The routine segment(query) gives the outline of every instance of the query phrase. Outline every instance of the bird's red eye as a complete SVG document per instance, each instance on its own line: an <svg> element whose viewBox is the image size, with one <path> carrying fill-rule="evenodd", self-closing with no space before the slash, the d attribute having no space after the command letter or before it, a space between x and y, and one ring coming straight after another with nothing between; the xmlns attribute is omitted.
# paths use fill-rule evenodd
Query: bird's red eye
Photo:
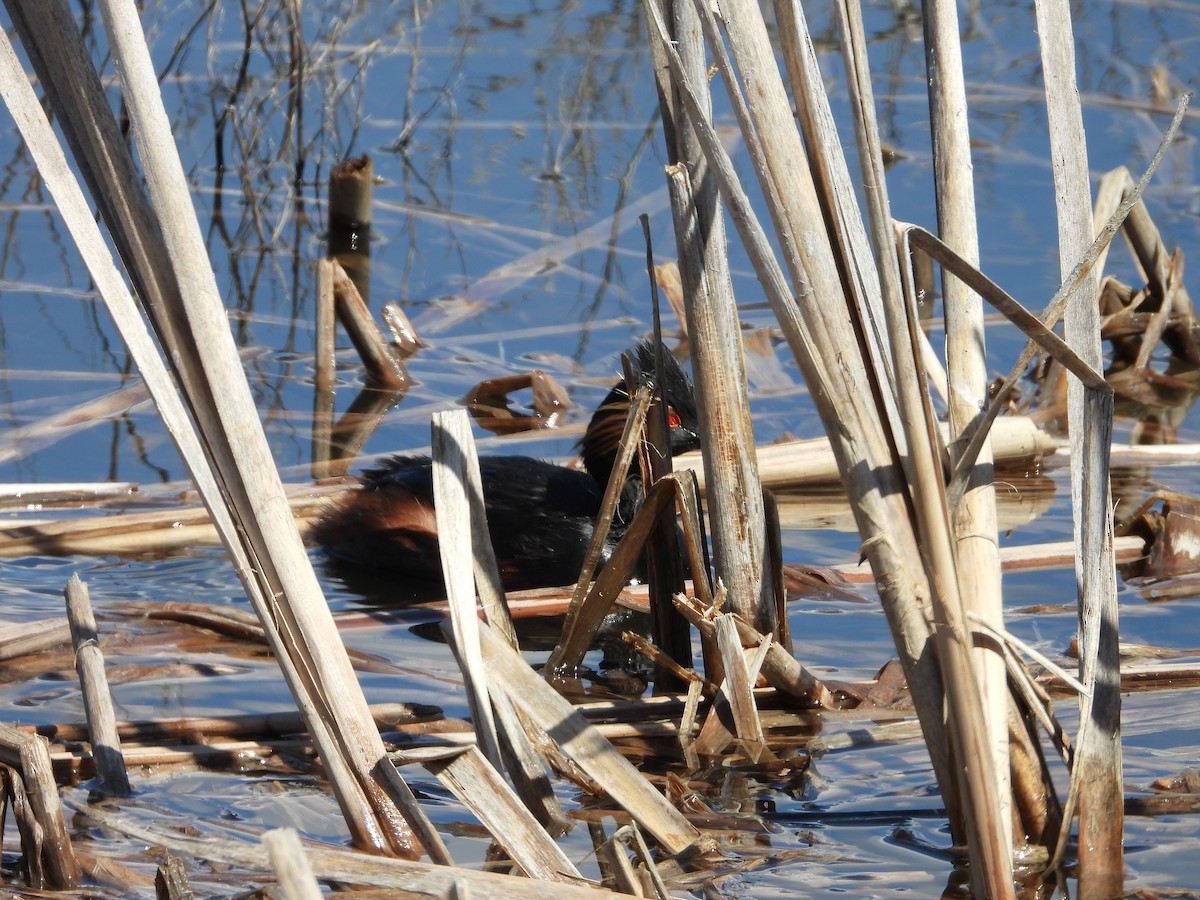
<svg viewBox="0 0 1200 900"><path fill-rule="evenodd" d="M681 418L677 412L672 410L668 412L668 423L670 428L673 429L680 427L682 423Z"/></svg>

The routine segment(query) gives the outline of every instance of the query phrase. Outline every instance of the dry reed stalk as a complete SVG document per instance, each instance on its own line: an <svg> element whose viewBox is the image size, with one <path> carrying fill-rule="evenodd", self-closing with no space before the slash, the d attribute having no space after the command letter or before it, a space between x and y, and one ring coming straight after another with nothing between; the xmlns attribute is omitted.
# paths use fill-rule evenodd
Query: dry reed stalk
<svg viewBox="0 0 1200 900"><path fill-rule="evenodd" d="M420 338L404 310L394 302L389 302L382 308L381 313L385 326L391 335L393 345L403 358L413 355L425 344Z"/></svg>
<svg viewBox="0 0 1200 900"><path fill-rule="evenodd" d="M744 650L734 613L725 613L715 619L716 639L721 657L724 676L720 692L731 712L735 735L740 751L754 764L759 762L766 748L766 740L753 693L753 688L765 656L774 640L766 635L758 646Z"/></svg>
<svg viewBox="0 0 1200 900"><path fill-rule="evenodd" d="M967 103L962 63L957 5L951 0L936 0L923 8L923 15L938 225L941 239L978 268L979 254ZM976 462L965 475L963 494L951 511L960 592L968 614L974 613L996 628L1003 624L1001 572L998 556L998 523L992 474L993 452L989 441L983 442ZM948 385L948 411L952 443L960 439L988 401L988 387L983 310L981 297L944 270L942 279ZM992 644L977 641L973 654L984 704L999 804L998 814L1002 823L1012 822L1010 774L1033 780L1041 772L1011 772L1009 753L1009 692L1003 657ZM876 156L873 176L884 184L882 158ZM1025 843L1027 827L1012 836L1015 844ZM1011 854L1007 878L1011 883Z"/></svg>
<svg viewBox="0 0 1200 900"><path fill-rule="evenodd" d="M480 631L483 655L493 676L493 684L505 693L536 727L543 731L620 805L630 813L672 856L697 849L701 836L657 791L649 790L642 775L602 737L585 720L571 705L532 671L524 660L501 639L485 626Z"/></svg>
<svg viewBox="0 0 1200 900"><path fill-rule="evenodd" d="M425 767L477 817L496 841L529 878L548 883L580 883L583 877L565 853L542 828L538 821L518 799L502 776L476 747L466 747L424 762Z"/></svg>
<svg viewBox="0 0 1200 900"><path fill-rule="evenodd" d="M304 723L298 712L234 715L223 717L193 717L158 720L121 721L116 723L117 734L126 741L144 742L148 740L189 739L197 735L216 737L276 736L304 732ZM393 730L408 724L440 719L442 712L439 707L389 703L371 705L371 711L377 727L384 731ZM60 742L86 741L88 737L87 723L59 723L61 724L20 726L20 730L38 734Z"/></svg>
<svg viewBox="0 0 1200 900"><path fill-rule="evenodd" d="M442 626L460 664L476 730L492 769L502 771L506 760L515 789L539 821L557 834L566 829L565 817L538 758L508 698L489 689L490 680L479 651L478 626L475 585L486 620L513 649L518 649L517 637L504 598L486 519L480 470L466 411L461 409L436 413L432 421L435 501L442 566L447 589L450 622Z"/></svg>
<svg viewBox="0 0 1200 900"><path fill-rule="evenodd" d="M191 546L208 546L220 543L222 538L208 509L198 506L186 506L179 508L52 521L0 529L0 557L13 557L39 553L51 555L134 555L142 553L160 553ZM288 499L288 506L303 525L321 513L330 498L347 490L346 485L333 485L314 488L306 485Z"/></svg>
<svg viewBox="0 0 1200 900"><path fill-rule="evenodd" d="M1160 323L1157 330L1160 334L1170 318L1176 318L1177 324L1168 331L1168 342L1174 355L1193 363L1200 361L1195 338L1193 334L1196 314L1185 286L1172 276L1172 254L1164 243L1143 201L1139 200L1130 209L1121 231L1146 284L1149 296L1159 302L1159 308L1152 316L1152 322ZM1126 167L1119 167L1103 175L1097 189L1092 224L1098 231L1137 188ZM1146 367L1149 354L1157 347L1157 337L1147 333L1148 329L1140 326L1135 330L1140 336L1140 347L1136 367ZM1104 272L1105 255L1101 254L1096 264L1097 271Z"/></svg>
<svg viewBox="0 0 1200 900"><path fill-rule="evenodd" d="M1170 126L1166 130L1152 159L1132 190L1126 192L1119 206L1098 231L1094 240L1064 279L1039 318L1044 331L1054 328L1080 287L1091 275L1105 255L1111 241L1137 203L1177 133L1191 99L1191 93L1181 98ZM956 472L972 466L985 434L1000 411L1006 408L1011 393L1033 358L1037 344L1045 345L1045 341L1034 339L1029 329L1024 329L1030 337L1011 370L993 394L991 402L975 428L966 447L961 452L956 464ZM1014 308L1020 305L981 273L974 272L965 264L955 271L959 278L972 279L973 288L998 308L1010 303ZM942 265L954 265L952 254L942 257ZM919 235L922 230L909 228L911 235ZM924 246L916 241L914 246Z"/></svg>
<svg viewBox="0 0 1200 900"><path fill-rule="evenodd" d="M104 423L131 410L148 399L150 395L145 384L138 382L51 415L30 424L6 430L0 444L0 464L22 458L81 431Z"/></svg>
<svg viewBox="0 0 1200 900"><path fill-rule="evenodd" d="M546 665L546 677L551 680L571 672L579 666L601 623L632 574L645 544L661 519L672 507L677 485L673 475L662 478L651 487L633 520L627 527L616 549L587 591L583 600L577 603L573 595L559 641Z"/></svg>
<svg viewBox="0 0 1200 900"><path fill-rule="evenodd" d="M698 403L706 478L714 484L709 514L716 577L726 584L729 607L769 634L776 630L773 590L774 578L766 569L766 541L761 492L752 451L754 443L739 319L729 273L728 250L719 194L685 107L674 98L661 104L671 164L667 172L677 250ZM682 1L663 4L671 19L671 32L683 66L698 89L698 111L709 122L711 103L707 94L706 61L699 19L691 3ZM655 68L661 98L675 93L665 70Z"/></svg>
<svg viewBox="0 0 1200 900"><path fill-rule="evenodd" d="M1123 796L1118 645L1118 621L1109 466L1113 407L1113 393L1087 389L1079 379L1068 379L1068 420L1072 451L1072 507L1075 538L1079 545L1075 574L1079 596L1080 672L1090 694L1080 697L1080 725L1070 793L1079 795L1079 872L1081 892L1095 896L1120 894L1123 883ZM1060 274L1066 279L1076 262L1089 248L1093 231L1086 138L1075 75L1074 35L1069 4L1060 0L1037 0L1035 6L1044 78L1058 219ZM1064 334L1075 351L1097 372L1104 368L1099 316L1099 273L1092 270L1065 311ZM1065 828L1055 855L1060 858L1066 843Z"/></svg>
<svg viewBox="0 0 1200 900"><path fill-rule="evenodd" d="M47 482L43 483L24 483L0 485L0 506L25 506L67 503L79 505L133 496L139 489L139 484L132 482L95 482L63 483Z"/></svg>
<svg viewBox="0 0 1200 900"><path fill-rule="evenodd" d="M65 824L46 742L43 738L20 731L10 725L0 724L0 764L9 767L8 787L22 793L26 803L18 804L15 797L9 802L18 817L24 860L29 872L31 887L57 890L70 890L77 886L80 874L78 864L74 857L71 838ZM22 815L22 807L28 811L28 816Z"/></svg>
<svg viewBox="0 0 1200 900"><path fill-rule="evenodd" d="M857 337L840 331L830 335L827 328L845 328L845 322L821 320L821 333L811 330L803 314L820 312L812 300L813 290L793 243L784 248L804 303L798 306L738 180L732 162L716 134L699 120L692 122L768 299L834 439L833 447L853 497L861 531L866 535L863 549L881 572L886 572L889 594L909 601L885 605L899 652L911 676L910 681L924 708L940 710L936 719L928 717L929 745L937 773L948 773L947 742L940 723L941 681L934 659L923 650L929 636L925 612L929 592L901 560L919 558L911 533L892 529L907 516L888 443L869 416L866 397L857 388L869 382L858 358L851 354L834 362L831 369L821 360L819 348L857 347ZM799 175L793 162L803 154L797 143L785 139L774 151L778 172L762 185L782 230L808 246L820 248L810 225L821 220L818 212L788 225L778 197L812 195L812 187L791 181ZM755 46L764 76L749 79L755 85L756 97L773 96L770 115L787 136L792 120L765 33L758 33ZM689 108L698 105L667 40L666 29L651 11L651 37L659 42L680 90L680 97ZM820 264L822 295L838 296L841 292L832 272L832 262L826 259ZM734 95L734 105L745 135L756 133L739 95ZM767 158L756 139L747 143L758 172L767 172ZM759 12L748 7L742 12L753 22ZM856 464L864 451L869 453L866 465Z"/></svg>
<svg viewBox="0 0 1200 900"><path fill-rule="evenodd" d="M835 707L828 690L822 682L810 673L789 653L777 643L772 641L768 645L760 671L769 684L801 704L827 708ZM699 601L681 596L674 598L681 611L707 640L716 640L717 635L714 617L715 610ZM732 613L741 645L746 648L762 647L769 639Z"/></svg>
<svg viewBox="0 0 1200 900"><path fill-rule="evenodd" d="M645 897L643 885L627 855L622 848L622 842L615 838L603 839L603 832L599 824L589 823L589 827L596 827L598 840L594 840L594 851L603 876L605 886L613 888L625 894L636 897Z"/></svg>
<svg viewBox="0 0 1200 900"><path fill-rule="evenodd" d="M466 410L458 409L436 413L433 418L433 442L435 463L439 463L439 452L445 456L435 468L435 477L451 479L461 487L454 491L454 500L457 504L454 519L461 515L470 527L467 543L452 544L448 550L470 548L474 582L487 621L516 649L518 643L511 617L506 606L486 517L480 468ZM474 590L470 592L473 607ZM447 558L443 549L443 565Z"/></svg>
<svg viewBox="0 0 1200 900"><path fill-rule="evenodd" d="M70 628L68 620L64 617L31 622L13 623L0 623L0 661L13 659L30 654L37 654L50 649L60 647L70 640Z"/></svg>
<svg viewBox="0 0 1200 900"><path fill-rule="evenodd" d="M316 270L314 342L313 430L312 439L312 478L319 479L335 474L335 468L332 464L333 452L332 446L336 375L336 306L333 291L333 268L319 261Z"/></svg>
<svg viewBox="0 0 1200 900"><path fill-rule="evenodd" d="M75 663L79 678L88 725L89 739L103 791L119 796L130 794L130 786L121 749L111 695L105 674L103 653L99 645L97 628L86 584L74 573L64 591L76 657Z"/></svg>
<svg viewBox="0 0 1200 900"><path fill-rule="evenodd" d="M262 842L281 891L286 900L319 900L323 895L301 843L298 832L294 828L286 827L272 830L263 835Z"/></svg>
<svg viewBox="0 0 1200 900"><path fill-rule="evenodd" d="M408 855L421 852L392 801L374 782L372 770L382 758L382 748L313 573L293 524L233 342L189 197L136 10L129 3L104 5L113 51L118 57L141 156L156 204L151 213L96 74L69 11L59 2L29 4L11 0L9 8L61 121L69 121L68 135L113 235L149 305L151 319L175 365L207 443L202 451L142 320L114 267L89 211L6 38L3 42L6 98L57 201L122 332L225 538L242 580L269 634L290 686L307 717L355 842ZM162 250L155 212L173 252ZM411 820L423 817L416 807L405 810Z"/></svg>
<svg viewBox="0 0 1200 900"><path fill-rule="evenodd" d="M838 462L828 438L820 437L759 446L756 450L759 471L763 486L774 489L837 483L840 479ZM1035 459L1054 453L1059 447L1058 443L1028 418L1020 416L1006 416L996 420L991 435L997 462L1009 463ZM708 492L702 471L695 465L699 460L699 454L693 451L675 458L679 469L695 468L701 491ZM938 426L943 437L949 436L949 428L944 423Z"/></svg>
<svg viewBox="0 0 1200 900"><path fill-rule="evenodd" d="M459 891L496 900L528 900L537 885L528 879L439 865L375 856L335 847L310 843L305 850L314 872L321 879L361 886L371 886L409 894L443 897ZM268 871L270 864L266 850L260 845L227 838L215 833L190 834L135 822L126 814L91 806L77 814L140 841L145 841L194 858L220 862L257 871ZM559 900L601 900L623 897L591 885L582 886L560 882L553 887L553 896Z"/></svg>
<svg viewBox="0 0 1200 900"><path fill-rule="evenodd" d="M478 485L469 485L467 476L468 460L474 453L466 411L459 409L435 414L432 424L434 508L436 513L439 549L450 614L448 636L458 661L478 739L490 763L498 770L503 766L492 707L488 695L488 677L479 645L477 608L473 572L477 556L475 529L482 528L481 544L488 542L486 521L479 523L470 506L482 509L482 496L478 493L474 503L468 499L468 490ZM502 633L511 646L515 643L511 630L511 622L507 622L509 630ZM497 630L505 627L506 618L500 617ZM490 563L495 572L494 556Z"/></svg>
<svg viewBox="0 0 1200 900"><path fill-rule="evenodd" d="M1002 568L1006 571L1020 571L1068 567L1074 565L1075 541L1063 541L1031 546L1008 546L1001 548L1000 557ZM1144 538L1132 536L1114 538L1114 545L1118 563L1128 563L1144 557L1148 551ZM872 577L869 566L863 562L844 566L832 566L832 570L852 581L870 581Z"/></svg>
<svg viewBox="0 0 1200 900"><path fill-rule="evenodd" d="M592 584L623 486L622 478L612 477L606 487L590 544L563 623L562 636L546 663L545 674L547 678L556 678L564 668L574 668L585 652L592 634L607 611L607 605L602 609L597 609L603 579L605 594L609 593L610 576L606 580L604 573ZM638 441L644 427L651 400L649 386L640 385L631 396L630 405L613 469L613 473L628 472ZM605 571L612 570L611 562Z"/></svg>
<svg viewBox="0 0 1200 900"><path fill-rule="evenodd" d="M971 873L976 888L1004 897L1012 886L1004 877L1010 852L1006 824L998 820L994 779L987 776L966 778L947 754L949 746L973 773L989 767L973 762L991 757L971 669L969 640L961 618L938 459L926 398L893 373L892 364L918 350L891 352L878 308L879 289L860 223L852 204L843 162L823 157L812 167L829 175L821 194L830 205L823 208L807 170L795 162L805 156L760 12L755 5L738 0L722 10L729 44L749 96L744 108L731 72L723 73L780 239L781 248L800 302L795 302L768 250L722 151L698 120L701 107L653 9L651 34L658 39L732 214L837 450L848 492L854 500L866 552L879 572L886 612L926 730L928 748L957 833L966 835L976 861ZM838 145L809 43L802 41L788 62L794 81L809 88L797 101L813 154ZM940 561L929 575L915 569L918 536ZM906 459L921 483L912 490L898 478ZM833 222L838 257L820 224ZM951 729L943 718L943 683L948 693ZM902 418L891 399L900 390L906 412ZM916 498L917 522L909 519L908 497ZM931 637L939 646L936 654L926 652ZM928 619L931 601L935 627L931 635ZM832 301L839 296L851 298L845 307ZM843 285L841 272L856 276ZM782 15L799 17L794 6ZM864 347L864 355L846 351ZM797 18L796 34L805 31Z"/></svg>
<svg viewBox="0 0 1200 900"><path fill-rule="evenodd" d="M318 271L325 266L331 270L336 314L351 339L366 369L369 384L386 390L397 391L408 387L409 379L403 366L372 316L366 302L354 281L336 259L318 260Z"/></svg>

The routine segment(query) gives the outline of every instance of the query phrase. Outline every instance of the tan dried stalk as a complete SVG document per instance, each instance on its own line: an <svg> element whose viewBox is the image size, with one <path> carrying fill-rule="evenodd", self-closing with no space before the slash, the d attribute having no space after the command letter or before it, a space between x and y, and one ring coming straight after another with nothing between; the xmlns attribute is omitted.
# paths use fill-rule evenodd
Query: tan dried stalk
<svg viewBox="0 0 1200 900"><path fill-rule="evenodd" d="M957 6L954 0L932 0L923 7L937 212L940 238L977 267L979 258L968 114L961 54ZM976 463L967 472L961 500L951 509L960 592L967 609L994 627L1003 627L1003 613L995 493L992 477L992 449L988 440L982 444ZM979 295L943 269L942 289L946 332L945 350L948 382L948 417L954 442L960 438L987 403L988 379L985 348L983 306ZM990 641L978 641L974 652L976 672L985 706L1001 822L1012 822L1008 723L1009 693L1003 656ZM875 157L876 169L872 174L885 184L881 157ZM1024 842L1023 832L1013 838Z"/></svg>
<svg viewBox="0 0 1200 900"><path fill-rule="evenodd" d="M1080 723L1071 793L1079 792L1079 868L1081 892L1095 897L1120 894L1123 884L1123 792L1119 682L1118 623L1109 466L1112 425L1112 394L1087 390L1079 379L1068 379L1068 419L1072 451L1072 514L1077 543L1076 578L1079 599L1080 671L1091 694L1080 698ZM1065 280L1077 260L1090 248L1093 230L1086 138L1075 75L1074 36L1069 4L1060 0L1037 0L1035 5L1050 130L1051 155L1058 212L1060 271ZM1064 316L1064 335L1081 358L1098 372L1103 366L1099 314L1099 273L1094 270L1084 280ZM1065 828L1058 852L1065 844Z"/></svg>
<svg viewBox="0 0 1200 900"><path fill-rule="evenodd" d="M997 812L995 779L987 776L959 779L961 770L989 770L990 752L970 660L970 641L960 612L954 554L940 470L940 453L927 400L918 381L905 381L895 366L913 367L920 343L893 351L886 339L874 269L862 225L851 202L843 163L829 156L810 164L829 175L819 192L798 160L806 158L757 4L736 0L722 7L729 46L748 94L744 109L732 74L721 58L718 41L710 37L768 205L795 292L788 290L723 153L699 120L702 111L687 76L651 6L652 28L708 160L823 418L858 517L864 552L872 561L899 652L922 719L936 773L957 830L972 846L972 880L980 894L1003 897L1012 891L1007 875L1010 840ZM809 148L839 147L808 40L797 40L796 59L788 61L794 84L805 85L806 95L796 97ZM921 570L917 537L935 562L928 577ZM943 716L943 681L947 688L953 726L947 733ZM795 6L776 16L796 16L794 33L806 33ZM959 766L952 765L946 749L952 744ZM912 487L898 477L907 464ZM911 340L912 330L905 328L893 337ZM835 223L830 236L821 227L825 220ZM927 652L930 639L937 642L937 654ZM856 273L843 285L839 272ZM703 21L708 5L696 5Z"/></svg>
<svg viewBox="0 0 1200 900"><path fill-rule="evenodd" d="M777 628L773 600L774 576L766 565L765 521L761 489L753 452L754 441L738 313L730 279L726 235L717 186L708 173L704 153L683 109L674 101L664 106L663 113L668 119L668 153L675 164L668 168L667 176L686 313L700 418L705 478L714 488L709 497L709 520L716 577L726 584L728 607L769 634ZM710 114L703 39L695 11L688 1L669 3L675 45L697 91L706 116ZM660 71L660 96L672 94L672 86Z"/></svg>
<svg viewBox="0 0 1200 900"><path fill-rule="evenodd" d="M2 41L5 97L35 153L37 162L143 374L223 535L320 752L354 839L362 845L414 856L421 845L405 825L392 798L373 778L384 752L292 519L233 342L193 210L134 5L106 4L114 53L119 55L140 152L172 255L150 252L155 233L130 160L69 11L59 3L8 3L56 104L60 121L69 121L82 169L98 181L92 186L116 240L135 265L139 286L154 285L145 294L155 326L173 361L206 444L202 449L137 309L116 271L90 212L6 38ZM415 805L406 812L422 832L430 833ZM162 281L173 271L183 291L175 292Z"/></svg>

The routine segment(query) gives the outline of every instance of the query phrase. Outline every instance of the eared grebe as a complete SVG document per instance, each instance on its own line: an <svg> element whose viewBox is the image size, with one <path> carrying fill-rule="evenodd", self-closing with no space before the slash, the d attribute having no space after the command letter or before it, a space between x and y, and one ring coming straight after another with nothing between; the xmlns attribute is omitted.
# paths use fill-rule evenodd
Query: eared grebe
<svg viewBox="0 0 1200 900"><path fill-rule="evenodd" d="M613 387L593 415L580 446L585 472L523 456L480 457L486 515L504 590L565 585L575 581L584 560L605 489L612 474L631 401L623 381ZM337 573L349 578L367 571L404 580L407 591L432 596L444 592L433 502L432 464L428 457L397 455L364 473L362 489L346 496L315 524L313 535L329 556ZM696 405L691 382L675 358L664 348L664 383L661 391L667 406L671 451L673 455L699 447ZM607 552L614 548L641 499L640 477L631 468L609 536ZM631 356L637 377L655 382L655 344L642 342Z"/></svg>

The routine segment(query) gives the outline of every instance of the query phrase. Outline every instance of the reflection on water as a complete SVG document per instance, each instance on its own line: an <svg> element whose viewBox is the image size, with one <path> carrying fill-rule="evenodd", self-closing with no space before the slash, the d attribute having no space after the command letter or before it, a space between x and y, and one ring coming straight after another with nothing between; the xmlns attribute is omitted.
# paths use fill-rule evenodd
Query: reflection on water
<svg viewBox="0 0 1200 900"><path fill-rule="evenodd" d="M240 347L264 347L246 365L275 456L295 481L306 478L311 460L315 261L325 253L325 187L330 167L351 155L371 154L377 177L371 237L371 302L400 304L428 345L407 362L414 384L360 449L364 456L429 447L429 417L486 379L543 369L573 403L558 428L522 438L516 452L552 457L570 456L584 418L611 384L617 353L648 330L647 288L637 215L649 213L656 248L671 247L655 96L636 2L487 5L464 0L451 4L147 4L145 18L199 216ZM0 416L14 452L0 457L0 482L128 481L152 485L185 477L174 450L152 410L125 394L133 368L11 127L0 134ZM1030 308L1040 308L1056 287L1055 225L1037 52L1027 5L987 0L966 10L964 32L984 269ZM1078 65L1093 172L1144 166L1166 121L1170 94L1200 81L1191 42L1200 12L1175 3L1086 2L1076 10ZM220 551L203 550L135 564L105 557L0 561L6 618L29 620L60 615L60 590L73 570L82 572L100 609L118 599L241 604L241 592ZM755 893L887 895L943 882L946 866L885 841L892 828L823 822L772 836L773 849L798 858L746 876ZM888 184L897 217L933 225L925 75L916 5L879 3L865 10L884 138L898 153ZM788 810L818 800L826 808L926 808L931 780L923 750L907 746L827 756L798 797L759 783L729 788ZM745 325L765 347L751 387L757 440L815 435L818 425L798 370L778 344L744 255L731 260ZM794 604L792 628L803 658L847 678L870 676L892 653L885 621L873 605L824 596ZM117 701L129 716L171 716L290 706L272 666L238 661L237 675L122 686ZM442 651L399 627L350 635L350 644L411 663L425 676L364 675L370 697L435 702L461 713L455 668ZM1200 207L1194 139L1185 133L1146 198L1169 245L1200 247ZM1130 382L1121 402L1136 441L1200 441L1190 386ZM852 562L859 552L837 498L807 495L784 545L789 562ZM1061 467L1032 477L1041 490L1021 491L1006 543L1069 538L1070 522ZM1130 638L1167 646L1200 647L1194 596L1153 608L1126 590L1123 613ZM18 681L0 690L9 717L50 721L78 718L75 694L30 688ZM1009 577L1005 589L1011 606L1068 604L1074 593L1070 572ZM1200 494L1193 468L1118 472L1113 495L1133 506L1154 486ZM1013 631L1053 652L1062 652L1075 624L1069 612L1015 617ZM846 112L833 24L824 9L809 11L837 116ZM335 412L346 414L364 378L356 358L340 337ZM1016 351L1015 334L998 324L989 333L990 368L1006 372ZM1125 751L1130 773L1163 773L1145 739L1133 734ZM142 787L146 799L171 807L175 786L165 780ZM1137 282L1129 256L1115 250L1109 264L1125 281ZM97 60L107 57L101 29L87 18L85 32ZM334 607L348 609L356 599L323 574ZM131 649L131 661L178 654L176 646ZM513 448L514 438L480 436L483 452ZM1133 820L1130 842L1154 845L1142 832L1155 824ZM1172 861L1139 862L1171 881ZM915 826L940 846L946 838L927 823Z"/></svg>

